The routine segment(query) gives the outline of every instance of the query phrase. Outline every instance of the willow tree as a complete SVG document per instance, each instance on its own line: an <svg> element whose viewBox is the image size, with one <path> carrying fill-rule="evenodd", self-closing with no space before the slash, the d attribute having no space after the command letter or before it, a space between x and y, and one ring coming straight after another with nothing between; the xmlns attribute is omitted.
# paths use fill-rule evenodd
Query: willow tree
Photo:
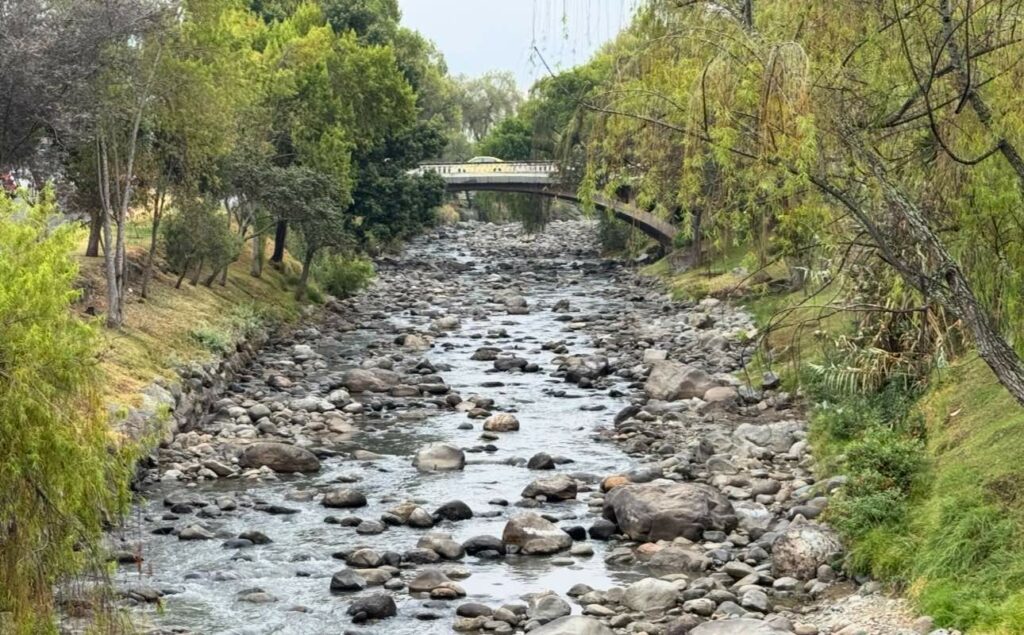
<svg viewBox="0 0 1024 635"><path fill-rule="evenodd" d="M129 461L110 450L116 445L102 406L98 358L102 343L95 325L79 321L70 308L81 292L76 291L78 268L72 253L78 239L76 228L65 223L53 229L56 207L49 192L34 202L0 197L0 309L4 335L0 340L0 459L0 603L0 631L18 633L57 632L50 601L54 583L88 565L102 565L102 554L92 552L106 521L116 517L128 504Z"/></svg>
<svg viewBox="0 0 1024 635"><path fill-rule="evenodd" d="M629 183L641 203L666 215L698 209L702 222L687 225L721 244L749 240L760 242L762 255L807 267L812 253L836 276L855 258L862 266L878 261L897 274L904 300L899 312L918 316L937 311L960 323L1005 387L1024 404L1024 368L1014 347L1020 302L1011 285L1024 269L1019 247L1021 112L1015 96L1020 82L1019 3L939 0L839 4L823 1L691 2L659 0L650 3L606 55L613 57L613 79L582 101L596 121L586 187L611 189ZM979 251L979 240L993 248Z"/></svg>

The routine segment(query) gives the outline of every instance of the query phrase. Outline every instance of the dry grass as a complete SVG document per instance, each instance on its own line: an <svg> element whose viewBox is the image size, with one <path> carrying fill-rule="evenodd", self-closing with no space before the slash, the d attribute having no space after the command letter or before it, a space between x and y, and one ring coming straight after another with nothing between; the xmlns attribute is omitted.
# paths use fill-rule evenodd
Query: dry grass
<svg viewBox="0 0 1024 635"><path fill-rule="evenodd" d="M287 259L283 270L265 265L261 279L249 276L250 260L248 250L229 269L227 284L222 286L216 281L209 289L201 284L192 287L186 279L179 290L174 288L177 277L161 270L158 261L146 300L138 296L139 273L148 245L148 225L136 225L129 230L129 256L132 282L125 308L125 327L118 331L104 330L107 344L101 356L101 364L107 376L107 396L110 402L127 406L136 405L140 391L159 377L173 378L176 367L188 362L210 360L214 354L196 335L201 332L218 334L228 340L236 338L240 313L252 313L254 309L269 319L288 320L297 316L299 307L293 297L289 281L294 278L296 263ZM84 316L88 313L102 314L105 309L105 288L102 258L79 257L83 295L78 307Z"/></svg>

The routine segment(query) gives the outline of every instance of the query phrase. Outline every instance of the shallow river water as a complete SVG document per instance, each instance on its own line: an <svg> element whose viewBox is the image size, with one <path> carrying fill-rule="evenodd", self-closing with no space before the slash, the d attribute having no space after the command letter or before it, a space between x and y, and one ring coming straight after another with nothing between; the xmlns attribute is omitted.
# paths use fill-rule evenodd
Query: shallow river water
<svg viewBox="0 0 1024 635"><path fill-rule="evenodd" d="M632 462L620 449L597 434L629 400L630 388L621 380L613 391L582 389L550 375L554 353L540 348L548 340L564 340L574 354L588 353L591 345L586 329L549 310L559 299L570 301L575 318L615 310L616 283L595 257L583 262L556 254L532 260L544 275L523 277L523 293L532 310L527 315L463 315L460 328L436 339L433 348L421 354L440 368L445 382L461 395L483 394L496 400L496 410L516 413L522 431L500 435L496 451L470 452L464 472L420 473L410 463L415 450L432 441L447 441L464 448L481 447L479 420L470 431L458 427L467 421L466 413L428 407L422 420L400 409L356 417L352 445L385 456L374 462L362 462L340 456L324 460L321 472L310 476L281 476L279 480L221 479L190 485L174 482L150 485L128 532L130 539L141 542L142 573L124 566L116 579L124 587L142 584L165 591L161 609L143 605L136 609L136 616L156 629L202 633L339 633L347 631L402 634L450 633L456 602L439 602L394 592L400 615L377 625L353 626L345 612L352 596L330 594L330 577L346 565L331 554L363 545L383 552L413 549L425 531L399 526L373 536L357 535L350 527L324 523L325 517L355 515L373 520L405 498L421 502L429 512L448 500L463 500L476 512L473 519L456 523L442 521L433 530L450 532L457 542L482 534L500 536L508 516L518 512L519 491L540 474L508 461L544 452L573 460L557 471L601 476L628 468ZM512 557L486 561L469 556L454 564L466 567L471 575L458 581L471 600L493 605L522 601L523 594L550 589L562 594L579 581L599 589L624 584L643 576L639 569L615 570L603 562L607 543L592 541L593 557ZM210 499L226 494L243 495L301 510L292 515L272 515L246 507L203 522L219 539L185 542L172 535L152 535L153 528L166 525L163 497L183 490ZM415 266L428 267L443 261L468 263L472 267L451 276L466 289L465 300L468 305L483 303L494 293L488 282L497 280L492 253L483 259L466 243L419 240L408 247ZM349 351L353 367L364 356L366 346L406 326L426 330L432 318L408 307L385 316L377 328L330 334L324 345ZM519 351L542 368L538 373L495 373L491 362L470 360L471 352L488 343ZM370 505L356 510L330 510L301 494L357 479L353 486L366 494ZM543 504L537 511L572 520L562 525L590 524L585 494L574 501ZM273 538L271 544L238 550L223 547L221 537L231 537L255 528ZM238 601L239 592L257 587L273 595L276 601L262 604ZM381 277L399 275L401 267L383 267ZM504 328L509 337L496 339L487 332ZM508 499L508 507L491 503L495 499Z"/></svg>

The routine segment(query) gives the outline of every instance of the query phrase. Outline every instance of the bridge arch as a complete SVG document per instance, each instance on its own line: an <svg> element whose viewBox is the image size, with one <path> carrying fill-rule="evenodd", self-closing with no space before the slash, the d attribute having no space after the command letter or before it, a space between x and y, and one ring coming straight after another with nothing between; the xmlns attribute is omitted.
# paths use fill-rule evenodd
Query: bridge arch
<svg viewBox="0 0 1024 635"><path fill-rule="evenodd" d="M568 201L578 204L582 203L576 192L561 185L557 164L553 162L498 162L494 163L435 163L422 165L411 173L420 174L433 171L444 179L448 192L479 191L533 194ZM595 196L592 202L598 208L609 211L617 218L650 236L666 247L671 247L678 230L674 225L634 206L601 196Z"/></svg>

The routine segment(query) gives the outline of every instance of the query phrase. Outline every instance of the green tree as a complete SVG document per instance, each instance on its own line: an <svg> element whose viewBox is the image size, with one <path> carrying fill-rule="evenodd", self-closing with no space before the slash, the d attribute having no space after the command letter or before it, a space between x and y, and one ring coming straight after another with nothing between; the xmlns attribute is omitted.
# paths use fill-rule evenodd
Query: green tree
<svg viewBox="0 0 1024 635"><path fill-rule="evenodd" d="M0 614L10 613L15 633L56 632L49 605L53 586L58 580L104 561L94 549L105 521L122 513L128 502L129 461L117 448L118 440L108 426L100 398L100 379L97 362L101 342L94 325L81 321L70 310L77 297L78 267L72 253L78 237L74 225L54 225L56 209L51 193L45 191L37 202L0 197L0 291L0 320L5 334L0 339L0 541Z"/></svg>

